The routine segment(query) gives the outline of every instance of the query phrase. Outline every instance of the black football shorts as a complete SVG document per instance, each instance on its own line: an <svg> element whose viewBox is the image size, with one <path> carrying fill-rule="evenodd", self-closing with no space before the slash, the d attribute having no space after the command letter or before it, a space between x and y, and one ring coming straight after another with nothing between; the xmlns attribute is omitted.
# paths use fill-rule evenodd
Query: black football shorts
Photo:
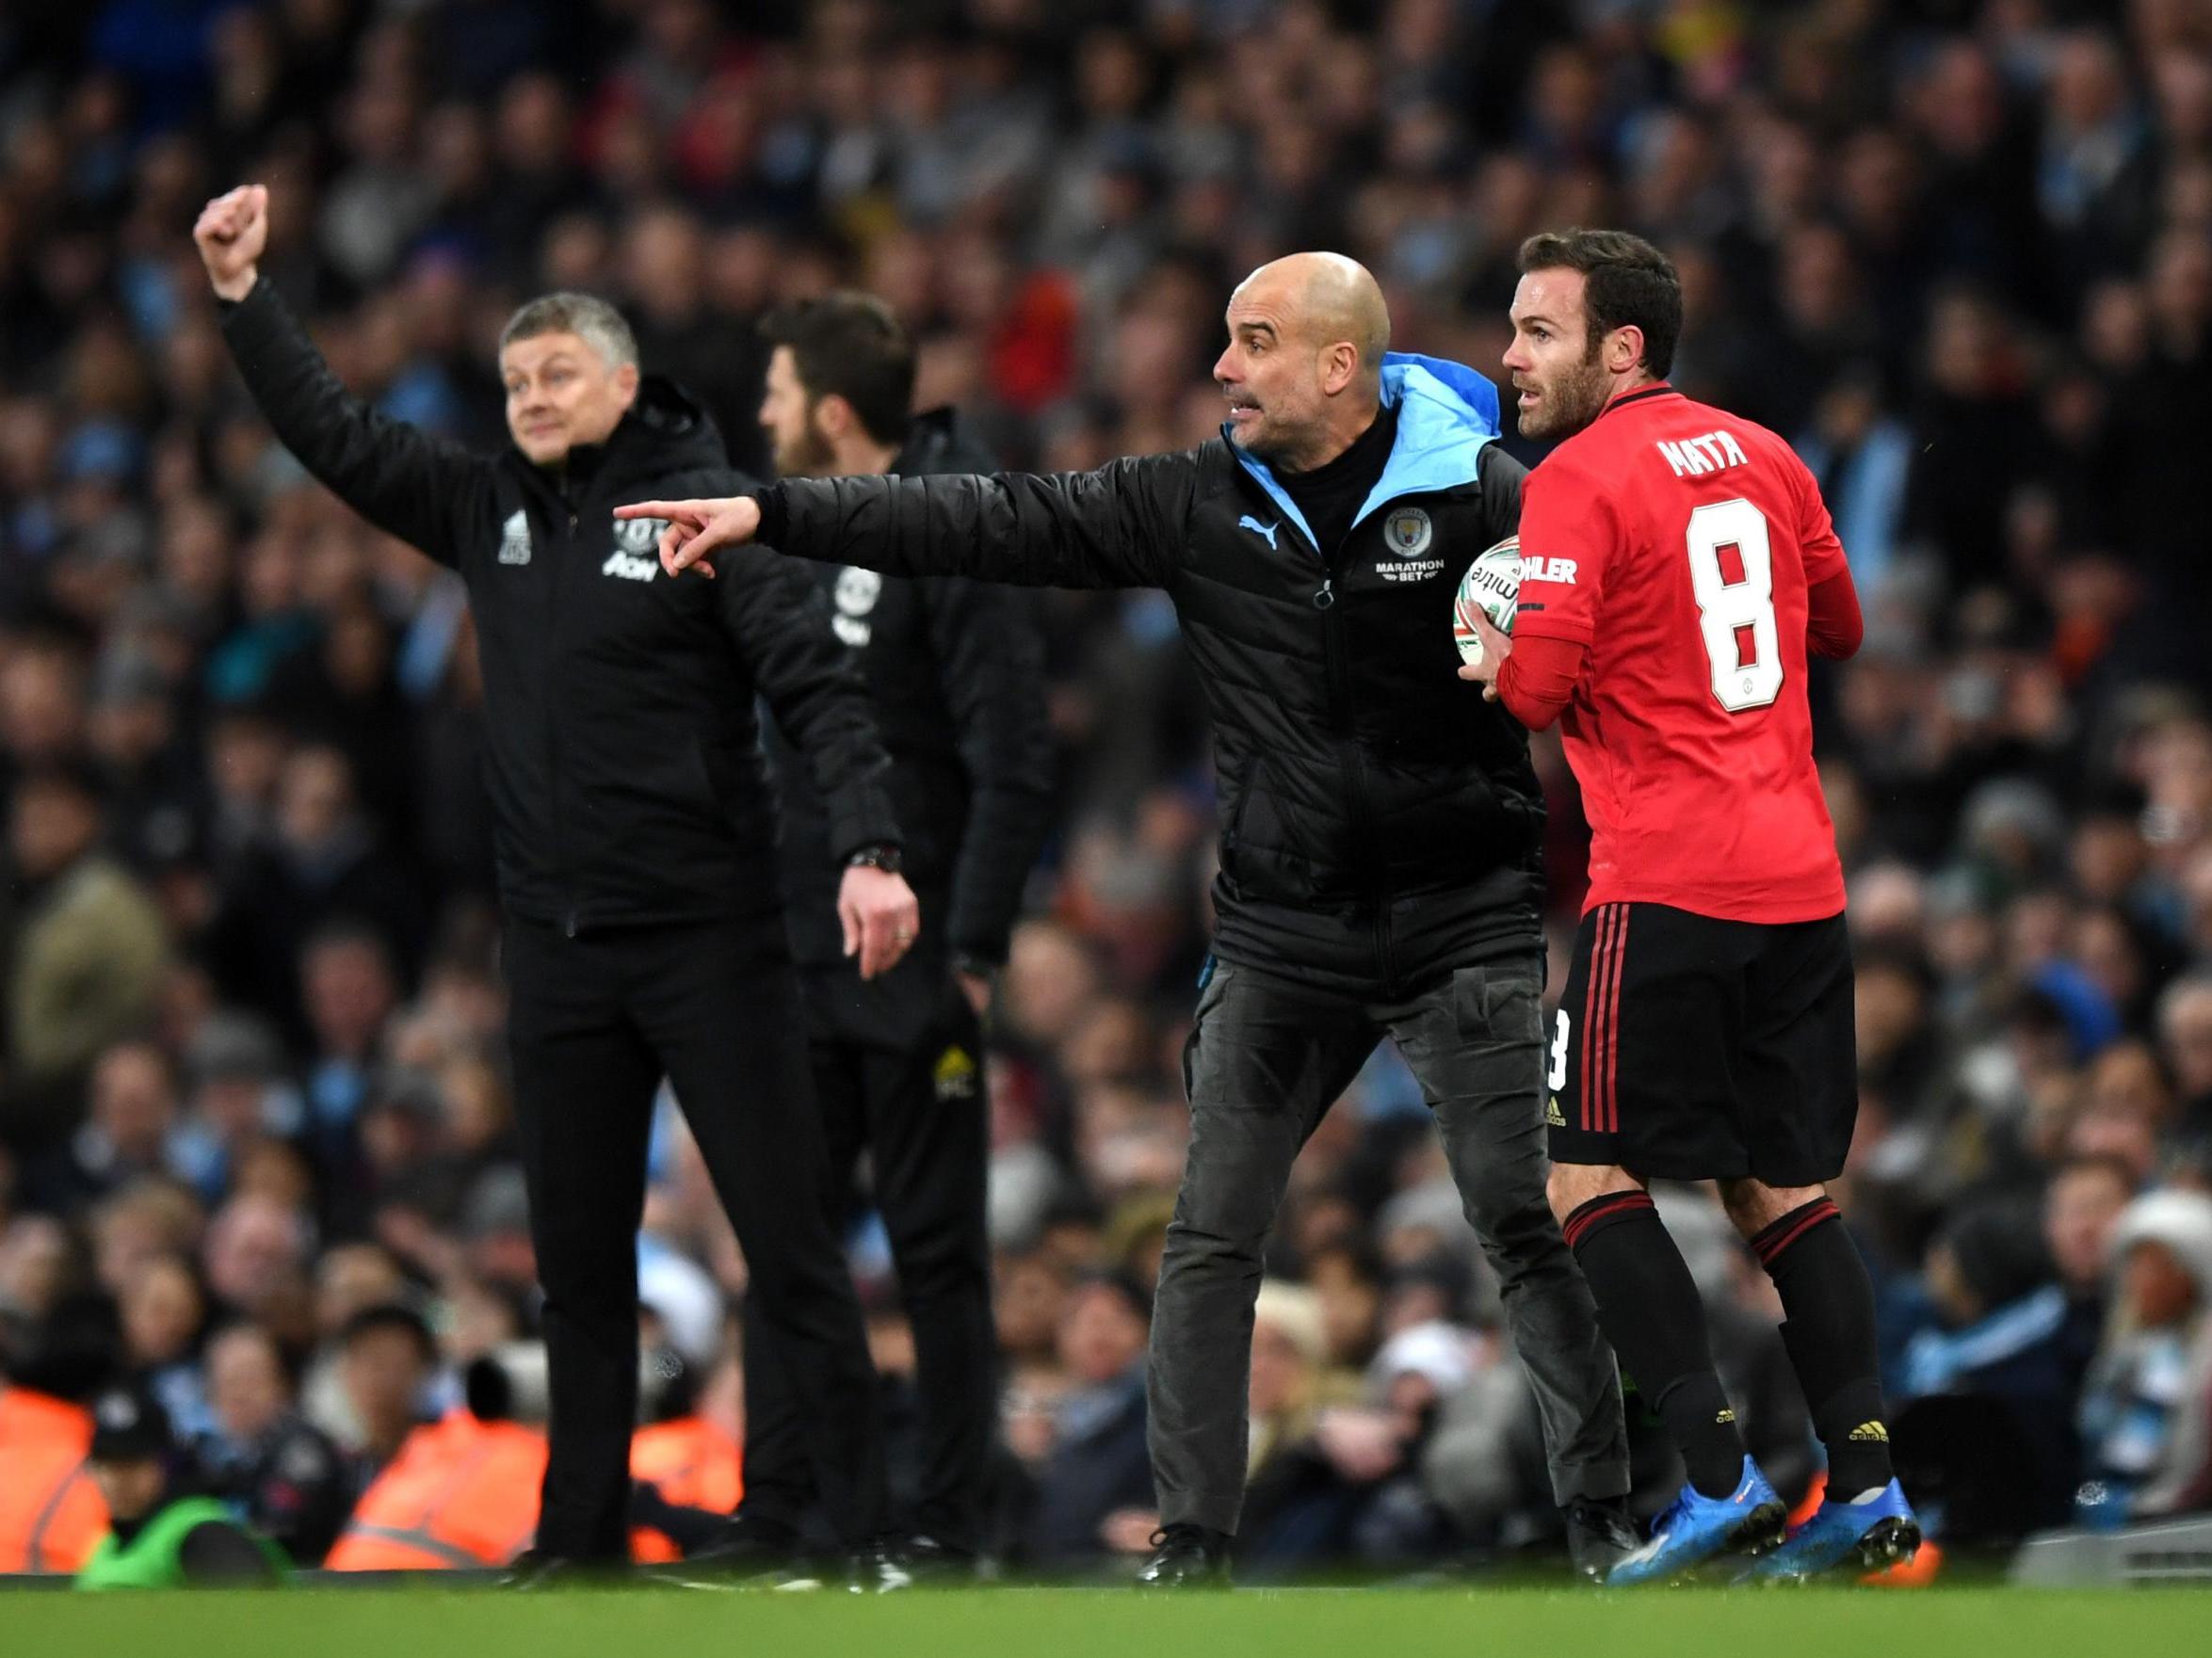
<svg viewBox="0 0 2212 1658"><path fill-rule="evenodd" d="M1840 1174L1854 1129L1857 1103L1852 963L1844 916L1778 926L1720 920L1657 904L1635 902L1603 905L1584 915L1548 1053L1546 1116L1555 1163L1621 1167L1639 1177L1682 1180L1753 1178L1774 1186L1805 1186Z"/></svg>

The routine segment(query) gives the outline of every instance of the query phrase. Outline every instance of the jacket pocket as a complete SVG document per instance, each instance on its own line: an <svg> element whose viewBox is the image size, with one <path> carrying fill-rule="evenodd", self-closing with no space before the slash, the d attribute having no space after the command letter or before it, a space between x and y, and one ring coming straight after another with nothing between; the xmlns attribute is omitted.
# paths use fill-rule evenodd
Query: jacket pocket
<svg viewBox="0 0 2212 1658"><path fill-rule="evenodd" d="M1239 788L1229 817L1223 829L1220 845L1221 861L1234 877L1236 872L1236 858L1242 840L1242 833L1254 791L1254 786L1261 770L1261 763L1255 760L1248 771Z"/></svg>
<svg viewBox="0 0 2212 1658"><path fill-rule="evenodd" d="M1222 865L1242 896L1284 902L1306 902L1316 896L1316 875L1312 857L1297 845L1290 815L1283 808L1282 797L1267 786L1270 775L1265 761L1255 760L1234 809L1223 842Z"/></svg>

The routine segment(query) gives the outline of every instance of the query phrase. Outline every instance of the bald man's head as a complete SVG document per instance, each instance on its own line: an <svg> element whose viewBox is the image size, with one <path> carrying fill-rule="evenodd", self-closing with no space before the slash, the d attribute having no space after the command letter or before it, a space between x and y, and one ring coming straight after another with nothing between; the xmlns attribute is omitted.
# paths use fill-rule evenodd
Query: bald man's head
<svg viewBox="0 0 2212 1658"><path fill-rule="evenodd" d="M1306 470L1335 456L1372 423L1379 406L1381 363L1389 344L1389 318L1382 294L1372 274L1352 259L1331 252L1301 252L1272 262L1252 272L1233 293L1227 314L1229 345L1215 366L1215 377L1229 400L1232 435L1240 447L1292 470Z"/></svg>
<svg viewBox="0 0 2212 1658"><path fill-rule="evenodd" d="M1344 255L1323 251L1295 253L1262 266L1250 275L1237 292L1265 286L1286 297L1307 340L1318 348L1342 341L1354 346L1366 375L1379 380L1381 360L1388 347L1390 330L1387 309L1380 285L1364 266Z"/></svg>

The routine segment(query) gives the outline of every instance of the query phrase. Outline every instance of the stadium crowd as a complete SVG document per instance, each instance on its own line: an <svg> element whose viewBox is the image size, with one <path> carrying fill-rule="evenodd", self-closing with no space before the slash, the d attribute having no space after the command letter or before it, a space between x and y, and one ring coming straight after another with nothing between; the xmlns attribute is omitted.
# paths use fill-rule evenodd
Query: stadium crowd
<svg viewBox="0 0 2212 1658"><path fill-rule="evenodd" d="M618 298L646 354L710 406L737 463L760 472L758 315L774 301L851 284L883 296L921 340L919 404L957 403L1011 464L1074 469L1211 436L1219 299L1241 272L1293 248L1341 249L1382 278L1400 346L1499 371L1517 243L1539 227L1618 223L1659 240L1682 269L1689 309L1675 382L1788 436L1819 475L1868 608L1867 649L1815 684L1824 780L1851 884L1864 1103L1843 1201L1881 1292L1900 1473L1946 1542L2212 1507L2212 527L2199 501L2212 411L2212 5L2204 0L1824 0L1754 7L1720 0L1503 0L793 1L718 9L704 0L112 0L0 20L0 759L8 877L0 937L0 1379L74 1398L117 1370L154 1388L199 1473L312 1564L417 1425L489 1393L462 1378L532 1334L533 1268L508 1108L472 629L455 580L349 515L271 443L230 371L188 229L208 196L252 178L277 199L267 269L349 380L395 414L479 444L502 441L491 346L516 303L556 286ZM1005 1386L1000 1552L1025 1568L1104 1571L1153 1533L1140 1377L1150 1288L1186 1137L1179 1055L1206 937L1211 814L1204 724L1164 600L1143 593L1049 596L1059 813L993 1009L992 1215ZM1417 1091L1386 1053L1323 1123L1300 1162L1260 1301L1243 1573L1464 1563L1540 1541L1555 1524L1533 1413ZM722 1435L740 1431L729 1319L746 1267L671 1112L638 1248L656 1363ZM1714 1310L1717 1349L1763 1464L1793 1496L1815 1475L1815 1449L1754 1265L1706 1197L1662 1199ZM851 1236L895 1425L912 1350L863 1199ZM1585 832L1555 740L1542 740L1555 938L1572 929ZM1639 1490L1675 1483L1644 1432Z"/></svg>

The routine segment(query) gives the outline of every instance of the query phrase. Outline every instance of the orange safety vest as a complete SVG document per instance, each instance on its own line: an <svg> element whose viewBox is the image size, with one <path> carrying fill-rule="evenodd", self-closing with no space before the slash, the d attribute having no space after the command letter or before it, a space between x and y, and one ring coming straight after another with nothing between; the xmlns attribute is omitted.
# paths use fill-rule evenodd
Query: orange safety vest
<svg viewBox="0 0 2212 1658"><path fill-rule="evenodd" d="M530 1543L537 1522L548 1446L542 1432L508 1422L486 1423L457 1408L441 1421L413 1429L393 1461L363 1493L324 1568L343 1571L434 1570L499 1567L508 1564Z"/></svg>
<svg viewBox="0 0 2212 1658"><path fill-rule="evenodd" d="M742 1496L741 1452L737 1444L707 1420L694 1415L651 1425L634 1433L630 1470L633 1480L654 1485L669 1503L724 1514L734 1511ZM632 1531L632 1558L643 1562L666 1562L681 1557L671 1539L654 1528L638 1527Z"/></svg>
<svg viewBox="0 0 2212 1658"><path fill-rule="evenodd" d="M83 1467L93 1426L89 1412L63 1400L18 1387L0 1387L0 1572L73 1573L81 1568L110 1526L104 1499Z"/></svg>

